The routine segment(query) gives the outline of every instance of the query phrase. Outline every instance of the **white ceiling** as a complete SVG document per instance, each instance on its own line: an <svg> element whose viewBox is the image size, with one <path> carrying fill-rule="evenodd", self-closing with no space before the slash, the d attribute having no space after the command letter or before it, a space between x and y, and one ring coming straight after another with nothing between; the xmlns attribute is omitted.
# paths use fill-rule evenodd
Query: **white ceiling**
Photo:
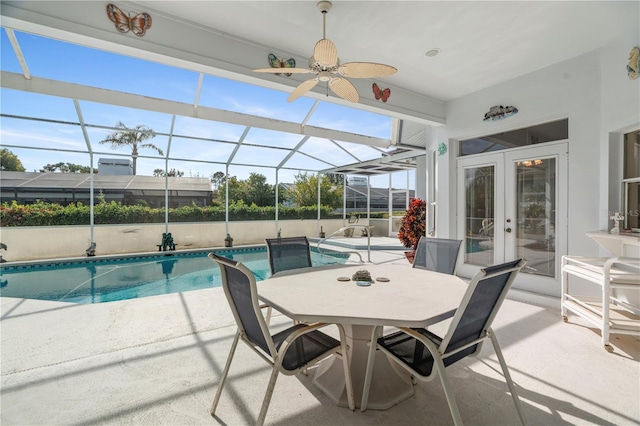
<svg viewBox="0 0 640 426"><path fill-rule="evenodd" d="M327 17L327 37L335 42L342 63L354 61L383 62L398 67L398 74L377 81L394 89L394 95L387 104L372 99L371 80L358 79L361 101L356 107L405 121L404 126L414 124L417 134L403 127L403 134L415 137L418 143L402 142L424 149L428 142L426 126L446 123L446 102L605 46L628 28L638 28L640 1L335 1ZM322 14L316 8L316 0L271 1L115 1L115 0L102 1L0 1L0 23L3 27L205 73L288 91L308 77L293 75L291 78L256 73L251 70L265 67L268 51L284 58L295 57L301 68L322 35ZM195 105L49 80L39 75L28 81L21 74L3 72L0 87L386 148L390 141L301 123L257 117L199 105L200 86L195 91ZM116 30L104 8L111 1L131 16L145 11L154 18L152 27L143 38ZM307 115L312 115L318 102L349 103L320 92L308 93L316 102ZM438 47L443 52L434 58L425 57L425 51ZM131 78L126 71L115 78ZM365 164L368 171L380 166Z"/></svg>
<svg viewBox="0 0 640 426"><path fill-rule="evenodd" d="M623 29L637 22L638 1L335 1L327 17L327 35L337 46L341 62L360 61L387 63L399 69L396 75L385 78L391 85L442 101L448 101L602 47L621 33ZM310 56L316 41L322 38L322 16L316 7L316 1L295 0L291 1L153 1L125 2L122 7L137 13L146 12L213 29L272 48L277 55ZM425 51L437 47L443 51L434 58L425 57ZM298 60L298 66L306 66Z"/></svg>

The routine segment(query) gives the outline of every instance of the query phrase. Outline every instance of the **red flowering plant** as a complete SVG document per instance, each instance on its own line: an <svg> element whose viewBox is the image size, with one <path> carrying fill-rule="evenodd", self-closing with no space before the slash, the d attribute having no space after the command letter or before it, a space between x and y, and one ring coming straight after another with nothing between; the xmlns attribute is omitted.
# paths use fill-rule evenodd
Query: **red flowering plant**
<svg viewBox="0 0 640 426"><path fill-rule="evenodd" d="M398 234L398 238L405 247L412 249L411 254L415 254L418 243L421 237L426 235L426 201L418 198L413 198L410 200L410 204L402 220Z"/></svg>

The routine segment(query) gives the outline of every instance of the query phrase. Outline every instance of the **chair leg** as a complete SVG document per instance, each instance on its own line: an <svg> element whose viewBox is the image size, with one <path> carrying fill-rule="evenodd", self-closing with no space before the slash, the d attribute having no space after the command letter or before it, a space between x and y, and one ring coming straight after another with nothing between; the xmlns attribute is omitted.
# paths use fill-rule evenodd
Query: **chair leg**
<svg viewBox="0 0 640 426"><path fill-rule="evenodd" d="M214 416L220 398L231 364L240 337L240 333L239 329L236 333L233 341L231 347L219 384L210 411L211 416Z"/></svg>
<svg viewBox="0 0 640 426"><path fill-rule="evenodd" d="M496 337L491 329L489 334L495 351L502 369L503 373L511 394L513 400L522 425L526 424L525 418L523 413L518 394L517 393L511 377L506 363Z"/></svg>
<svg viewBox="0 0 640 426"><path fill-rule="evenodd" d="M568 292L568 273L564 269L567 262L563 255L562 263L561 282L561 316L566 323L568 314L565 301L566 302L567 298L566 296Z"/></svg>
<svg viewBox="0 0 640 426"><path fill-rule="evenodd" d="M463 425L462 419L454 396L453 391L449 382L443 361L440 357L434 357L434 366L437 370L445 395L455 425L459 426Z"/></svg>
<svg viewBox="0 0 640 426"><path fill-rule="evenodd" d="M360 411L362 412L366 411L367 407L374 364L375 360L375 355L377 347L377 340L376 336L378 327L374 327L372 333L371 339L369 343L369 351L363 389Z"/></svg>
<svg viewBox="0 0 640 426"><path fill-rule="evenodd" d="M605 349L609 352L613 352L613 345L612 347L609 340L610 336L609 322L610 320L610 306L611 300L610 287L609 283L610 277L607 271L605 269L602 286L602 324L601 329L602 339L602 343Z"/></svg>
<svg viewBox="0 0 640 426"><path fill-rule="evenodd" d="M268 327L270 325L270 321L272 313L272 307L270 306L267 307L266 319L265 320Z"/></svg>
<svg viewBox="0 0 640 426"><path fill-rule="evenodd" d="M278 367L274 365L270 379L263 402L257 421L257 426L262 426L264 423L269 405L272 397L276 382L279 372Z"/></svg>
<svg viewBox="0 0 640 426"><path fill-rule="evenodd" d="M345 381L348 403L349 408L353 411L355 411L355 406L353 386L351 371L350 360L348 352L348 348L346 342L346 334L344 328L339 324L338 327L340 334L341 347L343 363L343 368L345 376Z"/></svg>

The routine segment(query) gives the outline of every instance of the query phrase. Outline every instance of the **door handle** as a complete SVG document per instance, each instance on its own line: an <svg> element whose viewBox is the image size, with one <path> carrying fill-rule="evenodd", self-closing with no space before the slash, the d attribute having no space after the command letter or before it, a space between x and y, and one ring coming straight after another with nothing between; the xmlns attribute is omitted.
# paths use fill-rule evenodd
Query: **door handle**
<svg viewBox="0 0 640 426"><path fill-rule="evenodd" d="M513 230L509 227L510 228L506 228L505 230L507 233L511 233L512 231Z"/></svg>

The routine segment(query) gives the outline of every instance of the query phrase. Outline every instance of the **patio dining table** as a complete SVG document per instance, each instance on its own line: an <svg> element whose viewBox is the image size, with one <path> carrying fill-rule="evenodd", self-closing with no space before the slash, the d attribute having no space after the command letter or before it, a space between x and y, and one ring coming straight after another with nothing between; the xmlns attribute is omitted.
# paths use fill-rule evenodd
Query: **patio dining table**
<svg viewBox="0 0 640 426"><path fill-rule="evenodd" d="M452 317L461 301L467 286L463 280L455 276L410 267L410 265L392 264L379 265L365 264L304 268L277 273L258 285L259 299L295 320L306 322L321 322L344 325L350 351L351 369L356 405L360 404L371 335L374 326L426 327ZM368 408L384 410L413 395L413 385L409 373L389 362L384 354L377 352L369 399ZM342 362L333 356L319 363L313 382L338 405L347 407L347 401ZM361 286L352 280L344 281L358 271L366 269L374 281L368 286Z"/></svg>

